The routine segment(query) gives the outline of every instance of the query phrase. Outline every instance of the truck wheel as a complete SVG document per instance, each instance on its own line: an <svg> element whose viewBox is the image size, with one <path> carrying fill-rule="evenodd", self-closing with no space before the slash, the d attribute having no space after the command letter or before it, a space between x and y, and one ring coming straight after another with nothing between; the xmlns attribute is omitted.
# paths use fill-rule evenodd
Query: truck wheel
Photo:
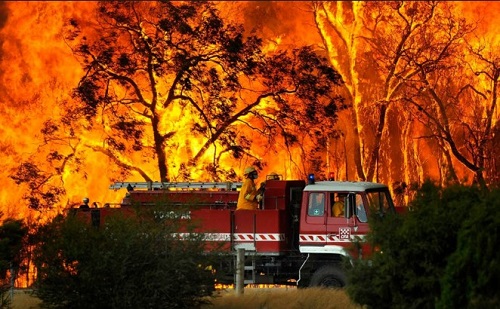
<svg viewBox="0 0 500 309"><path fill-rule="evenodd" d="M339 267L330 265L326 265L318 269L313 275L310 282L310 287L321 287L338 288L343 288L346 284L346 277L343 271Z"/></svg>

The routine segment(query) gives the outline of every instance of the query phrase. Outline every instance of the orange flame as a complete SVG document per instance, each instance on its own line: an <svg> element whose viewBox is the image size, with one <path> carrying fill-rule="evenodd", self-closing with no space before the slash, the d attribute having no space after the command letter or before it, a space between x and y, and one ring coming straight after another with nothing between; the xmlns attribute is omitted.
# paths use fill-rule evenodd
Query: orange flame
<svg viewBox="0 0 500 309"><path fill-rule="evenodd" d="M39 160L39 164L44 165L45 152L40 146L40 130L47 119L59 117L60 105L64 102L71 104L70 92L77 84L84 72L64 40L62 30L65 22L71 17L91 22L94 15L93 10L96 4L92 2L5 2L1 8L4 18L1 29L2 43L1 73L2 83L2 118L4 125L1 129L2 170L3 186L0 192L0 204L5 216L26 218L31 216L21 200L26 188L19 187L8 177L19 163L31 157ZM265 40L266 51L273 52L278 49L305 44L319 47L333 43L319 36L309 3L259 2L226 3L222 1L219 6L223 12L239 11L243 14L227 15L244 24L249 32L253 27ZM70 165L64 170L62 179L67 193L60 207L78 204L87 195L94 201L118 203L123 193L107 190L113 180L142 181L139 175L133 174L127 179L122 179L114 165L104 154L90 150L101 146L101 135L80 135L79 150L85 153L85 162L83 170L76 172ZM404 158L395 158L387 154L384 171L393 170L397 172L381 174L379 181L392 183L411 161L422 163L415 169L420 178L429 177L438 178L440 173L433 153L434 148L422 141L412 141L411 131L404 143ZM352 143L352 118L346 113L341 115L337 126L345 134L339 139L331 140L327 150L321 154L337 178L355 180ZM267 163L259 178L274 171L286 178L302 177L304 172L310 172L299 162L303 152L298 148L286 152L283 144L276 147L283 151L269 152L266 140L255 140L254 155ZM474 21L483 16L485 23L481 23L481 34L489 35L498 41L495 20L500 6L494 2L477 2L463 3L459 2L464 17ZM347 90L354 96L353 107L359 111L356 115L363 144L370 145L368 130L373 130L370 123L363 120L367 112L361 105L364 96L355 94L363 91L359 75L366 72L358 72L354 61L342 74L350 79L346 80ZM359 34L362 24L355 19L361 17L363 3L354 1L349 15L347 3L328 4L330 8L321 12L327 20L353 28L344 30ZM178 168L184 158L196 152L202 146L202 141L188 135L179 137L169 150L170 156L179 162L172 162L173 167ZM172 128L182 128L191 122L181 109L172 109L170 113ZM240 172L252 162L226 159L224 163ZM352 55L361 51L347 31L344 38L350 38L346 52ZM144 162L142 168L157 178L156 165L152 162ZM327 55L335 67L341 67L333 47ZM191 174L194 179L207 180L200 167ZM201 162L209 162L214 153L209 151ZM325 32L331 33L326 24L321 24ZM460 171L462 179L468 175L466 171Z"/></svg>

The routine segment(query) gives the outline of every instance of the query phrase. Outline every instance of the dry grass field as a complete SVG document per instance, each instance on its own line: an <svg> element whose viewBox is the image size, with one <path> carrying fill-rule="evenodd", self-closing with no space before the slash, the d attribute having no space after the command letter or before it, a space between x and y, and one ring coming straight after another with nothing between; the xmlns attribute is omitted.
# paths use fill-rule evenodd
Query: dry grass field
<svg viewBox="0 0 500 309"><path fill-rule="evenodd" d="M260 289L254 288L245 288L243 295L236 295L234 290L223 290L216 292L211 305L205 305L200 309L303 309L361 309L362 307L357 306L352 303L344 292L340 290L322 289L271 288ZM14 309L40 309L40 301L28 291L17 290L14 294L12 305Z"/></svg>
<svg viewBox="0 0 500 309"><path fill-rule="evenodd" d="M313 288L307 289L285 288L273 288L267 289L245 288L243 295L236 295L234 290L220 291L213 296L212 305L203 306L202 309L297 309L361 309L362 307L353 304L344 291L340 290Z"/></svg>
<svg viewBox="0 0 500 309"><path fill-rule="evenodd" d="M33 296L31 290L15 290L14 294L13 295L12 308L15 309L38 309L40 308L39 304L42 302L39 299Z"/></svg>

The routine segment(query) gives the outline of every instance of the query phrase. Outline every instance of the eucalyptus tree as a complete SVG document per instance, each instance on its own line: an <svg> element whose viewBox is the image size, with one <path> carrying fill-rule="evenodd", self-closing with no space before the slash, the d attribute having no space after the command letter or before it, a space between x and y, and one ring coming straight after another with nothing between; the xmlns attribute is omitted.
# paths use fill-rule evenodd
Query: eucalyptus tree
<svg viewBox="0 0 500 309"><path fill-rule="evenodd" d="M451 5L443 2L429 1L414 2L404 1L378 2L313 2L315 20L331 62L344 78L348 104L350 105L354 163L357 179L378 180L377 170L382 160L386 167L390 163L404 161L404 166L414 165L403 155L397 154L398 149L389 149L396 144L409 140L408 136L396 136L401 131L409 133L415 132L410 128L400 129L396 126L398 115L406 120L414 117L408 115L409 108L400 105L406 95L406 86L420 74L421 68L417 63L423 64L428 72L433 71L449 59L459 55L456 49L470 29L465 20L454 15ZM389 174L400 175L406 171L400 170L394 171L386 170ZM414 176L407 173L403 180L407 181ZM391 181L391 176L386 175L384 181ZM391 111L397 117L391 118Z"/></svg>
<svg viewBox="0 0 500 309"><path fill-rule="evenodd" d="M471 172L476 182L485 188L487 185L485 173L489 183L495 183L495 159L492 150L499 146L494 143L495 132L494 127L498 120L496 113L498 97L498 87L500 75L500 64L498 50L494 44L476 41L468 44L468 48L464 48L466 56L458 60L448 61L440 66L436 66L432 71L425 67L436 65L423 60L413 59L420 68L418 78L412 81L405 101L411 104L415 113L421 115L421 118L426 120L426 125L434 139L441 143L454 158Z"/></svg>
<svg viewBox="0 0 500 309"><path fill-rule="evenodd" d="M106 167L112 180L140 177L146 181L233 180L239 178L233 167L243 164L266 165L266 156L274 158L278 152L284 153L290 166L295 166L294 175L309 173L311 166L320 166L317 149L324 150L326 139L335 135L334 125L338 110L344 107L337 89L342 82L341 77L318 51L309 46L269 51L263 40L252 32L246 32L242 25L226 21L214 3L202 1L190 2L150 1L104 1L95 4L94 14L68 19L64 29L64 39L85 72L72 92L72 98L58 103L56 116L46 121L40 133L41 144L37 153L21 163L11 176L18 184L27 186L25 197L32 209L47 209L64 203L69 175L87 181L91 177L89 169L97 158L108 158ZM74 206L75 201L68 199L65 206Z"/></svg>
<svg viewBox="0 0 500 309"><path fill-rule="evenodd" d="M78 20L71 20L66 30L68 42L84 67L85 72L74 92L74 98L80 103L68 109L68 124L73 125L81 118L88 120L87 129L100 126L105 138L98 144L91 145L92 149L104 153L126 169L139 165L138 156L143 161L145 155L155 159L160 181L171 180L170 168L176 168L181 178L190 178L190 169L199 165L215 178L223 169L219 164L222 155L238 160L245 156L254 157L257 165L262 164L262 158L252 148L252 135L267 138L271 142L278 136L284 139L286 145L292 145L297 139L294 132L320 132L328 135L340 100L332 89L341 82L340 75L328 65L327 61L309 47L265 53L262 40L256 36L246 36L242 26L225 22L212 2L114 2L104 1L98 5L96 24L90 27ZM314 131L326 120L328 125ZM143 173L145 180L150 177Z"/></svg>

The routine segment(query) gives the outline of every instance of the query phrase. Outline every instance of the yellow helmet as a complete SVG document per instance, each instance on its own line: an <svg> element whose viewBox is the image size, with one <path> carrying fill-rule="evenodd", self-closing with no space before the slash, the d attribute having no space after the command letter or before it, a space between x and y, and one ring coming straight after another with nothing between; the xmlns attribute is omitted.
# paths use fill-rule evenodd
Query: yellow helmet
<svg viewBox="0 0 500 309"><path fill-rule="evenodd" d="M256 172L255 168L251 166L247 167L246 167L244 171L244 175L247 175L253 172Z"/></svg>

